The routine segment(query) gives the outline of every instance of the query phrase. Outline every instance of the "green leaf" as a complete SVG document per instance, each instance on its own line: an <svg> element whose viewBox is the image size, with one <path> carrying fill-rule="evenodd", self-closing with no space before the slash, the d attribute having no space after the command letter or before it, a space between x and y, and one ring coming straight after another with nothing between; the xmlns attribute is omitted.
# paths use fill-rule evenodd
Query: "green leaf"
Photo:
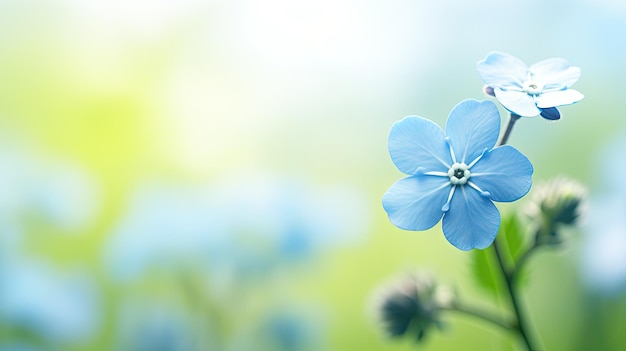
<svg viewBox="0 0 626 351"><path fill-rule="evenodd" d="M525 231L519 218L514 214L510 214L502 220L500 231L498 232L500 246L507 260L510 267L517 267L520 258L528 249L525 244ZM517 273L517 282L520 286L524 286L528 281L528 274L526 269L522 268L520 272Z"/></svg>
<svg viewBox="0 0 626 351"><path fill-rule="evenodd" d="M498 235L500 237L499 242L503 244L502 247L503 252L505 253L510 264L515 265L524 247L524 237L522 233L522 229L521 224L518 218L515 214L510 214L502 220L501 226Z"/></svg>
<svg viewBox="0 0 626 351"><path fill-rule="evenodd" d="M483 250L472 250L471 263L472 272L475 280L480 287L487 292L492 294L497 297L501 285L502 274L499 269L499 266L492 247L489 247Z"/></svg>

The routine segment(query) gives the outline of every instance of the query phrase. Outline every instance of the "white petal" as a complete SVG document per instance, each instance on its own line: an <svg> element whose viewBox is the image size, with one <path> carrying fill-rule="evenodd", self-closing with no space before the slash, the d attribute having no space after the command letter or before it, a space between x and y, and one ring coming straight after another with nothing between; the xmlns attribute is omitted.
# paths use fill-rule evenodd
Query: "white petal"
<svg viewBox="0 0 626 351"><path fill-rule="evenodd" d="M565 105L572 104L582 100L584 96L580 92L570 89L565 90L561 90L557 91L545 92L537 96L536 102L538 107L543 108L555 107Z"/></svg>
<svg viewBox="0 0 626 351"><path fill-rule="evenodd" d="M477 63L477 69L483 81L490 87L508 89L514 88L521 89L522 83L526 80L527 70L527 66L520 60L510 55L497 52L489 54L486 58Z"/></svg>
<svg viewBox="0 0 626 351"><path fill-rule="evenodd" d="M544 85L544 89L550 89L561 90L569 87L579 80L581 72L580 67L571 66L567 60L560 58L552 58L537 63L531 66L529 70L533 76L533 78L538 80Z"/></svg>
<svg viewBox="0 0 626 351"><path fill-rule="evenodd" d="M526 93L518 91L507 91L500 89L495 89L494 92L499 102L508 110L520 116L531 117L539 115L541 111L537 107L533 98Z"/></svg>

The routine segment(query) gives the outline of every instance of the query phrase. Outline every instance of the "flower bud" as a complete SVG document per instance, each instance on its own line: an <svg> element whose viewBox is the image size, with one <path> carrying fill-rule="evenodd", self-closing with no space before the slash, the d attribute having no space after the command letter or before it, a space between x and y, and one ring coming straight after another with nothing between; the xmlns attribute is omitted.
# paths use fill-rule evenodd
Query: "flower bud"
<svg viewBox="0 0 626 351"><path fill-rule="evenodd" d="M439 319L441 310L450 307L452 303L453 295L448 289L437 287L433 278L425 274L416 274L402 277L391 284L386 286L379 292L375 306L378 317L386 334L392 337L399 337L405 335L414 335L420 342L432 326L441 327L441 323Z"/></svg>
<svg viewBox="0 0 626 351"><path fill-rule="evenodd" d="M495 97L495 95L494 88L486 85L485 87L484 85L483 91L485 94L490 96Z"/></svg>
<svg viewBox="0 0 626 351"><path fill-rule="evenodd" d="M562 225L573 226L577 225L582 212L586 191L584 187L579 183L573 180L563 177L559 177L540 185L534 190L532 200L528 205L525 212L538 226L537 235L537 241L541 243L558 244L562 241L557 232L558 226Z"/></svg>

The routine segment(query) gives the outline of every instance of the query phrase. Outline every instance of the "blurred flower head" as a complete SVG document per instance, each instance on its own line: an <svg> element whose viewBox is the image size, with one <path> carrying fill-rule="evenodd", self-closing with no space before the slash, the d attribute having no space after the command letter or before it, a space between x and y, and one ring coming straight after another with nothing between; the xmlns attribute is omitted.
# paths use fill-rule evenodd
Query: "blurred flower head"
<svg viewBox="0 0 626 351"><path fill-rule="evenodd" d="M452 305L453 293L445 287L437 286L433 278L429 275L421 273L401 277L391 284L384 285L377 293L375 297L375 308L379 320L385 333L392 337L409 336L421 341L432 327L441 327L440 314L442 309L448 308Z"/></svg>
<svg viewBox="0 0 626 351"><path fill-rule="evenodd" d="M540 243L553 244L559 244L562 240L557 230L559 225L567 225L572 226L577 225L585 206L586 190L583 185L571 179L563 177L558 177L539 185L533 191L532 198L525 208L525 212L538 228L536 241Z"/></svg>
<svg viewBox="0 0 626 351"><path fill-rule="evenodd" d="M47 263L23 259L18 261L14 260L9 264L5 264L0 270L0 283L3 287L0 291L0 323L28 331L53 344L64 345L84 341L93 336L99 326L100 314L99 298L95 284L88 275L81 272L61 272L51 266Z"/></svg>
<svg viewBox="0 0 626 351"><path fill-rule="evenodd" d="M325 249L355 242L365 230L366 211L360 193L349 187L339 186L327 188L316 187L301 180L278 176L266 175L257 172L229 177L205 185L155 184L144 186L134 196L127 211L112 235L106 251L106 259L117 278L135 278L152 268L171 269L194 269L208 272L215 279L245 279L264 276L273 270L286 264L302 261Z"/></svg>
<svg viewBox="0 0 626 351"><path fill-rule="evenodd" d="M0 217L4 222L19 223L26 219L43 220L64 230L75 231L86 226L95 215L98 205L98 187L90 175L84 170L68 162L57 159L46 159L32 154L18 147L0 149L0 194Z"/></svg>
<svg viewBox="0 0 626 351"><path fill-rule="evenodd" d="M187 351L208 349L207 339L211 336L211 331L207 328L200 329L201 324L195 323L193 317L182 308L166 301L157 301L153 299L147 299L131 298L121 304L117 320L116 349L122 351Z"/></svg>
<svg viewBox="0 0 626 351"><path fill-rule="evenodd" d="M626 198L611 198L607 196L592 200L589 213L589 224L585 226L586 234L583 243L581 260L583 281L589 290L600 293L613 294L626 290Z"/></svg>
<svg viewBox="0 0 626 351"><path fill-rule="evenodd" d="M600 169L610 169L612 172L597 172L599 189L591 196L587 220L584 226L585 234L581 251L581 271L584 284L591 291L602 294L616 294L626 291L626 186L620 176L626 172L626 164L615 160L620 160L626 152L626 134L622 131L602 148L594 158L598 162L594 166Z"/></svg>
<svg viewBox="0 0 626 351"><path fill-rule="evenodd" d="M324 323L319 310L314 311L309 308L302 308L298 306L280 307L275 306L267 315L260 319L259 324L256 328L258 334L248 339L254 343L243 348L244 349L258 349L278 351L310 351L326 349L325 344L323 328Z"/></svg>
<svg viewBox="0 0 626 351"><path fill-rule="evenodd" d="M500 226L500 214L493 201L507 202L516 201L530 190L533 168L529 160L515 148L507 145L495 147L500 130L500 116L494 103L489 101L464 100L451 111L446 124L446 132L430 120L412 115L394 123L389 136L389 150L391 158L398 169L409 176L398 181L389 188L383 197L383 206L393 224L404 230L425 230L435 226L443 216L443 231L446 238L451 244L462 250L488 247L494 240Z"/></svg>
<svg viewBox="0 0 626 351"><path fill-rule="evenodd" d="M492 52L484 59L478 62L477 67L482 79L499 102L509 111L520 116L530 117L540 115L545 118L553 120L560 118L560 114L556 107L575 103L582 99L583 95L577 91L569 88L580 78L580 67L571 66L564 58L553 58L541 61L528 67L520 60L508 54L497 52Z"/></svg>

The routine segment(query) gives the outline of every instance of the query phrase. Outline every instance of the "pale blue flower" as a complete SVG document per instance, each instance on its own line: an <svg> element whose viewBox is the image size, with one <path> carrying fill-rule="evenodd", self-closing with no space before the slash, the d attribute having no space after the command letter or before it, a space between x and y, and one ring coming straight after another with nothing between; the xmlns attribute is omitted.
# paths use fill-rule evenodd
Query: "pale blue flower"
<svg viewBox="0 0 626 351"><path fill-rule="evenodd" d="M199 322L198 316L188 313L183 307L165 299L143 298L132 297L128 299L121 305L118 313L115 350L126 351L186 351L214 349L208 345L208 339L212 337L212 328Z"/></svg>
<svg viewBox="0 0 626 351"><path fill-rule="evenodd" d="M620 293L626 291L626 200L622 197L605 194L603 196L593 199L589 211L587 230L581 252L581 271L583 282L588 289L594 292L608 295Z"/></svg>
<svg viewBox="0 0 626 351"><path fill-rule="evenodd" d="M116 277L127 280L140 277L144 273L155 270L175 270L204 269L215 279L230 280L234 279L263 278L281 266L289 267L293 262L301 262L327 249L357 242L365 230L363 218L368 218L361 194L350 187L340 186L320 188L298 179L252 171L217 179L213 183L192 185L163 183L146 185L134 194L125 214L109 239L105 253L107 261Z"/></svg>
<svg viewBox="0 0 626 351"><path fill-rule="evenodd" d="M94 282L85 272L77 271L61 272L45 262L24 259L5 262L0 271L0 323L13 326L30 332L51 343L62 345L83 342L92 337L99 327L100 313L99 295Z"/></svg>
<svg viewBox="0 0 626 351"><path fill-rule="evenodd" d="M99 190L96 182L88 172L77 165L58 159L47 159L32 153L21 147L8 147L0 144L0 195L0 217L4 227L9 223L21 232L23 220L26 216L44 220L57 228L70 232L78 232L91 223L98 211L99 197Z"/></svg>
<svg viewBox="0 0 626 351"><path fill-rule="evenodd" d="M263 345L267 345L264 349L279 351L308 351L324 349L323 342L322 320L312 311L302 312L301 311L273 311L264 322L261 326L261 334L251 339L255 342L261 341Z"/></svg>
<svg viewBox="0 0 626 351"><path fill-rule="evenodd" d="M611 139L594 157L593 169L611 170L607 172L596 172L598 186L590 202L584 228L585 234L581 251L581 269L582 279L587 288L593 292L607 295L623 293L626 289L626 186L621 175L626 174L626 163L622 162L623 156L626 152L626 129Z"/></svg>
<svg viewBox="0 0 626 351"><path fill-rule="evenodd" d="M488 247L494 240L500 224L500 213L492 201L507 202L515 201L525 195L531 187L533 168L528 159L512 146L505 145L494 148L500 131L500 118L496 105L490 101L465 100L454 107L448 118L445 132L430 120L416 116L410 116L393 124L388 141L390 156L398 169L409 176L398 181L390 187L383 197L383 206L393 224L404 230L425 230L435 226L443 216L443 232L448 241L461 250Z"/></svg>
<svg viewBox="0 0 626 351"><path fill-rule="evenodd" d="M576 103L585 97L579 92L570 88L580 77L581 71L579 67L572 66L563 58L553 58L541 61L528 67L520 60L510 55L498 52L492 52L484 59L478 62L477 66L480 76L487 86L493 89L493 93L500 103L509 111L520 116L530 117L540 115L547 119L559 119L560 115L556 107Z"/></svg>

